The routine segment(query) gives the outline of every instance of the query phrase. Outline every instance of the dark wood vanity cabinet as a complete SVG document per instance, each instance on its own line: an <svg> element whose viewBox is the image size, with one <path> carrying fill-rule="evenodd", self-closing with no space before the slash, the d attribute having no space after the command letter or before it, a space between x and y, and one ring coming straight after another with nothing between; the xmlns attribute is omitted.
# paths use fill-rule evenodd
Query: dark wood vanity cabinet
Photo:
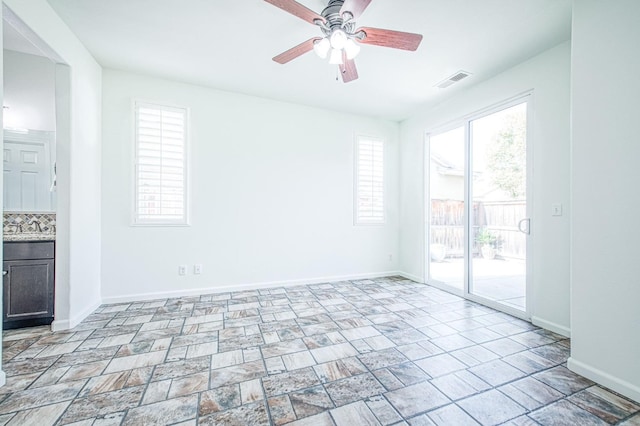
<svg viewBox="0 0 640 426"><path fill-rule="evenodd" d="M5 242L3 246L4 253L3 272L4 295L3 312L3 328L8 329L49 324L54 320L54 263L55 243L51 241L31 241L29 242Z"/></svg>

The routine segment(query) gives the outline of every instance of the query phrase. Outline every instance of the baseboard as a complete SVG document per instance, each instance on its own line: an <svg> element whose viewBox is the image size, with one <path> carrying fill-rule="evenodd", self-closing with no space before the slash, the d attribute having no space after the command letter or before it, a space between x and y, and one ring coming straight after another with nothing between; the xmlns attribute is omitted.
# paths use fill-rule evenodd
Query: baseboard
<svg viewBox="0 0 640 426"><path fill-rule="evenodd" d="M424 283L423 278L405 272L399 271L401 272L397 272L397 274L403 277L416 282L420 283Z"/></svg>
<svg viewBox="0 0 640 426"><path fill-rule="evenodd" d="M70 325L69 327L70 322L67 318L67 320L54 320L51 325L51 330L55 332L60 331L67 330L71 328Z"/></svg>
<svg viewBox="0 0 640 426"><path fill-rule="evenodd" d="M561 335L570 338L571 336L571 332L570 328L561 325L532 315L531 320L532 324Z"/></svg>
<svg viewBox="0 0 640 426"><path fill-rule="evenodd" d="M96 310L102 303L102 301L98 300L70 319L54 320L51 326L52 331L57 331L68 330L73 328L80 324L83 320Z"/></svg>
<svg viewBox="0 0 640 426"><path fill-rule="evenodd" d="M102 302L105 304L124 303L190 296L237 291L257 290L262 289L280 287L284 287L342 281L368 279L401 275L398 271L386 271L388 272L369 273L349 275L324 277L283 281L262 282L210 287L191 289L166 291L117 296L111 296L103 297Z"/></svg>
<svg viewBox="0 0 640 426"><path fill-rule="evenodd" d="M635 401L640 403L640 387L617 377L611 375L601 370L570 357L567 363L567 367L572 371L598 383Z"/></svg>

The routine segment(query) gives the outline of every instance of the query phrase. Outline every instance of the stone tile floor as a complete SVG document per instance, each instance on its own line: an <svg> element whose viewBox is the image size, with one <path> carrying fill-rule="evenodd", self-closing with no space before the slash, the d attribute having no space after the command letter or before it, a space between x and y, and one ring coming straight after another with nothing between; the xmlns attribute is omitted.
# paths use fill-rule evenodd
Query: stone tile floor
<svg viewBox="0 0 640 426"><path fill-rule="evenodd" d="M564 365L569 354L569 340L525 322L438 290L397 277L219 294L115 305L103 305L74 330L53 333L42 327L4 332L3 363L8 382L0 391L0 425L221 425L456 425L640 425L640 406L570 372Z"/></svg>

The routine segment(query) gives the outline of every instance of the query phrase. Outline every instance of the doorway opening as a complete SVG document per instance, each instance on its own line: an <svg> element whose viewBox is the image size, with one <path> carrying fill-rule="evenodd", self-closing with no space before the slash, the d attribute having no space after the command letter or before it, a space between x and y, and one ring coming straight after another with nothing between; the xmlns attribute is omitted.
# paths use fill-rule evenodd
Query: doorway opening
<svg viewBox="0 0 640 426"><path fill-rule="evenodd" d="M67 269L68 259L68 235L61 235L58 226L67 216L68 185L60 185L60 170L67 183L70 131L70 68L57 53L4 4L2 9L3 29L3 186L3 329L18 328L49 324L55 329L57 317L68 317L68 279L60 279Z"/></svg>

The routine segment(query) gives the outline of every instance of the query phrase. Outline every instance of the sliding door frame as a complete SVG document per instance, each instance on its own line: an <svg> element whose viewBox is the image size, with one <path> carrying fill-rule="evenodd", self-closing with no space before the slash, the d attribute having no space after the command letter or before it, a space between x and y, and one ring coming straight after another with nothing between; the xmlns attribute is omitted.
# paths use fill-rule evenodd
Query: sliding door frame
<svg viewBox="0 0 640 426"><path fill-rule="evenodd" d="M533 210L533 174L534 166L533 151L534 93L530 90L488 107L471 113L441 126L435 127L425 133L424 145L423 190L424 197L423 216L424 224L423 241L424 257L424 282L437 288L525 320L530 320L533 310L533 247L534 229L532 216ZM474 294L470 292L473 263L471 257L473 242L469 237L471 226L470 220L472 209L472 190L470 170L472 165L471 122L523 103L527 103L526 165L526 216L529 220L529 233L526 239L526 307L524 311L500 303ZM430 278L431 189L430 184L430 163L431 148L430 139L435 136L460 127L464 127L465 146L464 201L464 283L462 291Z"/></svg>

